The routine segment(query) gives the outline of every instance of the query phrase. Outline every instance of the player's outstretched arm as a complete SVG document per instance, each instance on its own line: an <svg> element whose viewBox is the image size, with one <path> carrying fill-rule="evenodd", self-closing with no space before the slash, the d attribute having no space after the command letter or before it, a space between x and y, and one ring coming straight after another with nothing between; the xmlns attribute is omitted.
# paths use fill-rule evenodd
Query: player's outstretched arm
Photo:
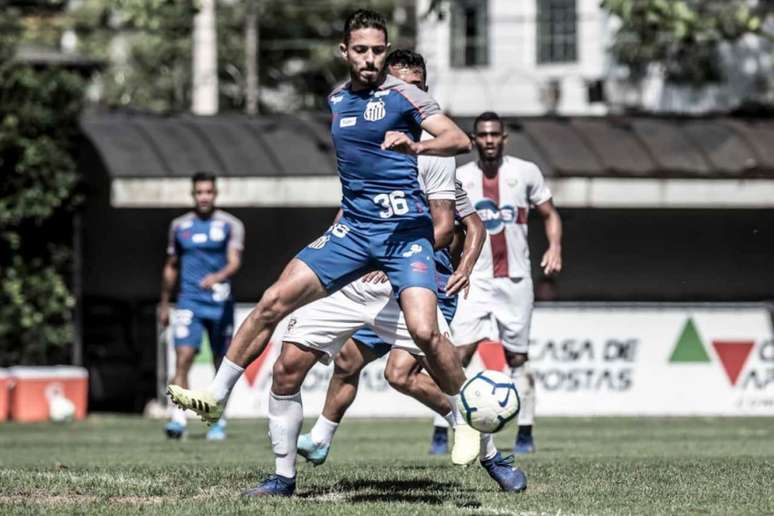
<svg viewBox="0 0 774 516"><path fill-rule="evenodd" d="M417 143L417 155L452 156L469 152L472 148L472 142L466 133L459 128L455 122L445 115L441 113L437 113L426 118L422 121L421 126L424 130L431 134L434 138Z"/></svg>
<svg viewBox="0 0 774 516"><path fill-rule="evenodd" d="M551 275L558 274L562 268L561 244L562 236L562 226L561 219L551 199L536 206L536 210L539 212L543 219L547 238L549 245L548 249L544 254L540 264L545 275Z"/></svg>
<svg viewBox="0 0 774 516"><path fill-rule="evenodd" d="M469 290L469 279L475 264L482 250L486 235L486 230L478 214L474 212L462 218L462 224L465 228L465 237L461 259L454 272L447 283L447 295L453 295L463 290L466 298Z"/></svg>

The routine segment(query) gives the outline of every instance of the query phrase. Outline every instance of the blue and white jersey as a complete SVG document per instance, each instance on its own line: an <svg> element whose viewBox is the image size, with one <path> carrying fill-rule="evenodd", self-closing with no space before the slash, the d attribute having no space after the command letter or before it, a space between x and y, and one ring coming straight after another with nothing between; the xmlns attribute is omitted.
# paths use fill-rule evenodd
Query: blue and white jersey
<svg viewBox="0 0 774 516"><path fill-rule="evenodd" d="M350 82L338 88L327 98L332 112L332 138L336 151L338 172L341 180L343 217L353 228L367 232L393 232L397 226L404 230L431 224L428 206L418 181L417 158L392 150L382 150L381 145L388 131L400 131L407 134L416 142L421 136L421 123L428 117L441 112L437 103L425 92L392 76L387 76L383 83L373 90L351 91Z"/></svg>
<svg viewBox="0 0 774 516"><path fill-rule="evenodd" d="M227 263L228 249L243 250L244 227L241 221L232 215L220 210L215 210L209 218L205 219L200 218L192 211L174 219L170 225L167 252L168 256L177 256L179 260L180 280L180 289L178 297L178 306L186 306L221 307L232 300L230 282L226 281L217 284L211 289L204 289L199 285L203 278L224 268Z"/></svg>

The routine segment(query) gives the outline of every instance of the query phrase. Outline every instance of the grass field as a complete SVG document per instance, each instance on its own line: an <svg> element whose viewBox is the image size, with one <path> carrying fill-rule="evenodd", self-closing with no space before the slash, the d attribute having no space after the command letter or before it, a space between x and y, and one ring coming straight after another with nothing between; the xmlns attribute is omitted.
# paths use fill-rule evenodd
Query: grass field
<svg viewBox="0 0 774 516"><path fill-rule="evenodd" d="M130 417L101 416L68 426L0 424L0 514L60 513L235 514L668 514L703 513L726 514L774 514L774 419L635 419L631 418L541 419L535 429L539 452L518 462L528 475L529 490L517 495L501 493L479 465L461 469L452 465L447 457L427 457L429 422L416 420L346 421L337 435L328 463L317 468L302 463L294 499L241 500L238 493L272 471L273 464L264 421L231 421L226 443L204 442L204 425L193 423L189 440L169 443L163 436L160 422ZM497 443L508 449L512 435L500 434Z"/></svg>

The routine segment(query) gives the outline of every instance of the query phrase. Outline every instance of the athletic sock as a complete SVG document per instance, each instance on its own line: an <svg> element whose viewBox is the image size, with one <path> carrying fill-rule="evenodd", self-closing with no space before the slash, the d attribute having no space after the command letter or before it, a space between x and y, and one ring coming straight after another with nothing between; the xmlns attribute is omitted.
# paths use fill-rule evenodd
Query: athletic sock
<svg viewBox="0 0 774 516"><path fill-rule="evenodd" d="M459 411L457 404L457 399L459 395L455 395L453 396L447 395L447 398L450 404L451 408L450 416L451 416L450 422L452 426L458 426L456 425L467 424Z"/></svg>
<svg viewBox="0 0 774 516"><path fill-rule="evenodd" d="M436 429L441 428L447 428L453 423L452 414L451 412L445 416L440 416L439 414L435 414L433 424Z"/></svg>
<svg viewBox="0 0 774 516"><path fill-rule="evenodd" d="M294 478L296 474L296 466L297 440L303 421L303 410L300 392L286 396L279 396L270 391L268 408L269 420L269 435L273 451L275 455L275 473L285 477Z"/></svg>
<svg viewBox="0 0 774 516"><path fill-rule="evenodd" d="M221 417L216 424L222 428L225 429L227 424L226 418L225 417Z"/></svg>
<svg viewBox="0 0 774 516"><path fill-rule="evenodd" d="M313 442L317 444L322 444L330 446L331 442L339 424L329 420L322 415L320 415L316 421L310 432L310 436Z"/></svg>
<svg viewBox="0 0 774 516"><path fill-rule="evenodd" d="M521 403L518 419L519 426L532 425L534 422L536 399L534 384L534 379L527 362L520 366L511 369L511 377L517 389Z"/></svg>
<svg viewBox="0 0 774 516"><path fill-rule="evenodd" d="M479 457L482 462L491 459L496 455L498 451L494 442L493 434L489 433L481 433L480 438L480 450Z"/></svg>
<svg viewBox="0 0 774 516"><path fill-rule="evenodd" d="M517 436L520 437L531 437L532 435L532 425L520 425L518 428L518 432Z"/></svg>
<svg viewBox="0 0 774 516"><path fill-rule="evenodd" d="M183 426L187 426L187 418L185 410L178 407L174 407L172 411L171 418L170 420Z"/></svg>
<svg viewBox="0 0 774 516"><path fill-rule="evenodd" d="M217 402L225 402L228 398L232 389L244 371L244 368L237 365L228 359L224 357L219 367L213 380L209 385L208 389Z"/></svg>

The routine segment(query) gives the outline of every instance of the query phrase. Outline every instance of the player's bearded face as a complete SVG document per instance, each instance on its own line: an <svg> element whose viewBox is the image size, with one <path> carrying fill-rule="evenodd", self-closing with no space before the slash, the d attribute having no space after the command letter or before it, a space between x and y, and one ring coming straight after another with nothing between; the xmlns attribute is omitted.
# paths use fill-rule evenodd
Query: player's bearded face
<svg viewBox="0 0 774 516"><path fill-rule="evenodd" d="M474 137L475 142L481 160L486 161L497 161L501 159L503 152L503 148L507 137L500 123L496 121L483 121L478 123Z"/></svg>
<svg viewBox="0 0 774 516"><path fill-rule="evenodd" d="M214 209L214 203L217 191L213 182L211 181L199 181L194 184L193 191L196 212L205 215L210 214Z"/></svg>
<svg viewBox="0 0 774 516"><path fill-rule="evenodd" d="M351 31L349 43L341 43L340 48L342 55L349 65L351 78L355 82L366 87L378 83L381 78L389 45L383 31L373 28L364 28Z"/></svg>

